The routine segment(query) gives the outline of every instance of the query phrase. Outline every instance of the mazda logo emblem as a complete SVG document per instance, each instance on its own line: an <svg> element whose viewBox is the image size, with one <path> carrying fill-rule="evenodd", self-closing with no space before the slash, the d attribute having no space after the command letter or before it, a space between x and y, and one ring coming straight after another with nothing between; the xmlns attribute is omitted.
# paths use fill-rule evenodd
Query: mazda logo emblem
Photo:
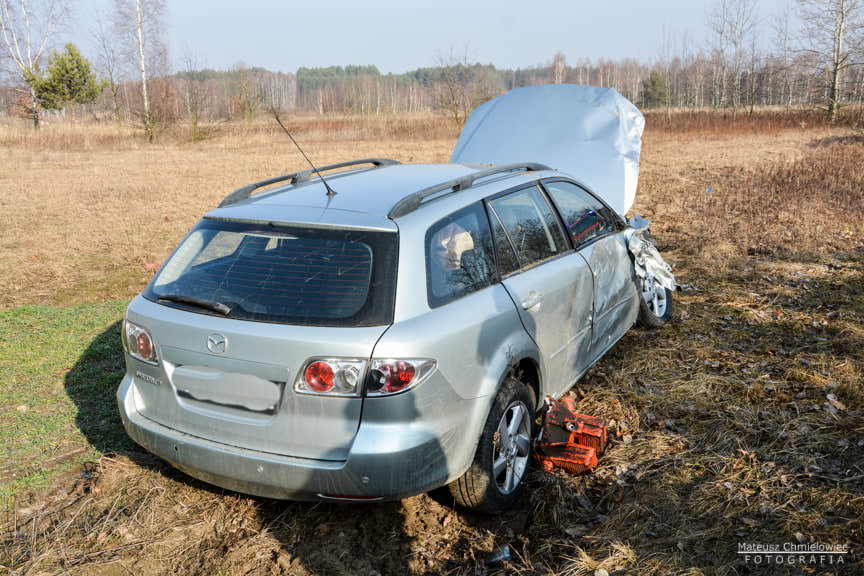
<svg viewBox="0 0 864 576"><path fill-rule="evenodd" d="M217 333L213 333L208 336L207 341L207 347L210 352L214 354L223 354L227 348L227 340L224 335Z"/></svg>

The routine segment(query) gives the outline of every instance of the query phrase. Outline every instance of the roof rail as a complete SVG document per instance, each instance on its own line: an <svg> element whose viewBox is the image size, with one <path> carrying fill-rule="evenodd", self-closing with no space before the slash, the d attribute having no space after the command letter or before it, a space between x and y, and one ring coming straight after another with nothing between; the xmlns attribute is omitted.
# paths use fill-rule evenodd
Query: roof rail
<svg viewBox="0 0 864 576"><path fill-rule="evenodd" d="M433 199L471 188L476 180L499 174L521 171L531 171L550 170L551 168L543 164L535 163L519 163L498 165L426 188L407 196L394 205L388 214L390 218L400 217L418 209L423 202L429 199Z"/></svg>
<svg viewBox="0 0 864 576"><path fill-rule="evenodd" d="M312 168L272 178L247 185L234 191L225 197L219 205L219 207L223 207L247 199L258 189L269 185L290 180L290 185L295 185L309 180L314 176L320 176L320 173L347 167L368 164L378 167L399 164L400 162L391 159L381 158L368 158L323 166L319 168Z"/></svg>

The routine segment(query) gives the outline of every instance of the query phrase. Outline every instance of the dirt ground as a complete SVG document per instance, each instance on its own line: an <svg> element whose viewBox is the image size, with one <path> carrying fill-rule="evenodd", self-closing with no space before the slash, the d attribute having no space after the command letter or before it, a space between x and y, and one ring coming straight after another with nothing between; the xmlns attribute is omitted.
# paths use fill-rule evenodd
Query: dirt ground
<svg viewBox="0 0 864 576"><path fill-rule="evenodd" d="M764 133L654 133L648 126L643 153L640 192L634 211L653 219L655 236L682 283L672 324L659 331L632 330L572 391L582 411L607 419L612 443L594 473L580 476L531 470L526 494L514 509L497 518L456 509L445 490L384 504L351 505L280 502L227 492L195 481L141 450L100 446L105 457L72 469L47 491L20 496L7 514L0 551L0 574L124 575L129 574L453 575L516 574L576 576L622 574L864 574L864 432L861 376L864 365L864 241L856 229L845 249L784 256L702 242L693 235L693 199L742 175L808 157L815 142L837 135L832 129L779 129ZM22 273L0 277L0 304L6 308L28 303L68 303L83 300L126 299L142 288L153 268L199 215L237 185L287 170L268 153L272 141L257 135L244 140L217 137L202 144L165 144L145 149L95 143L76 151L5 146L0 152L0 185L9 188L17 170L27 171L29 203L0 195L0 208L6 216L0 267ZM435 140L314 142L307 151L323 163L361 156L390 156L413 162L446 160L452 139ZM737 546L757 542L849 545L843 564L758 565L744 561ZM91 345L118 340L116 323ZM61 256L49 256L34 239L60 246ZM69 227L54 231L44 217L47 211ZM98 190L78 182L101 182Z"/></svg>

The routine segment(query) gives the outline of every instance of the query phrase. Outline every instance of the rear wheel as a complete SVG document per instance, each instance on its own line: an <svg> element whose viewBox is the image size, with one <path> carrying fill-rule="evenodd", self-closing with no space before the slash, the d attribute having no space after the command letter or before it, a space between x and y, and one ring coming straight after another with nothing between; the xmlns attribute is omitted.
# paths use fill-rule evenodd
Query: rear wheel
<svg viewBox="0 0 864 576"><path fill-rule="evenodd" d="M488 416L471 466L465 474L450 485L450 491L458 503L467 508L490 514L501 513L511 506L521 494L530 461L533 430L534 398L526 385L509 377L501 386Z"/></svg>
<svg viewBox="0 0 864 576"><path fill-rule="evenodd" d="M673 308L672 291L658 283L652 275L645 278L640 278L637 282L640 292L640 305L638 321L642 327L652 328L663 326L671 319Z"/></svg>

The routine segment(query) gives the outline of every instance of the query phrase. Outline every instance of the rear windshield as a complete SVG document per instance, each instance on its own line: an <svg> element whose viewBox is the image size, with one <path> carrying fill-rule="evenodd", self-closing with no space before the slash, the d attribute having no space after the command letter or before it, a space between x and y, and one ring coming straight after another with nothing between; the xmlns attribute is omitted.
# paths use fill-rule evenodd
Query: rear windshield
<svg viewBox="0 0 864 576"><path fill-rule="evenodd" d="M384 325L392 323L397 243L396 233L287 227L229 222L205 219L199 223L175 251L145 291L146 298L165 304L204 313L255 321L322 326L363 326Z"/></svg>

